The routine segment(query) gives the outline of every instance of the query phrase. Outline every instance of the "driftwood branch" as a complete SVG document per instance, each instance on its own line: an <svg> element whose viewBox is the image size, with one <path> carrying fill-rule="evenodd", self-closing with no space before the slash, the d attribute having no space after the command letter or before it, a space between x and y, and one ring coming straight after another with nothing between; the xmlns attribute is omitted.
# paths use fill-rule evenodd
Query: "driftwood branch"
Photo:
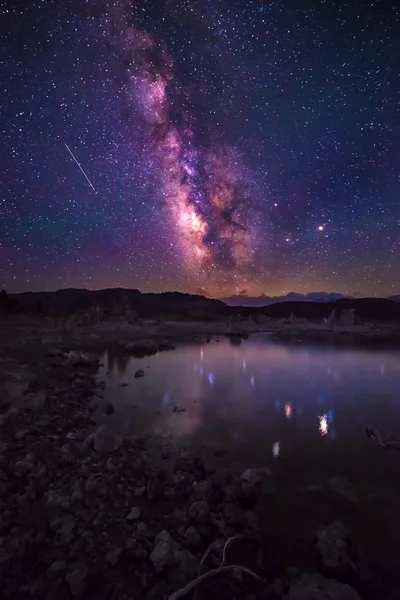
<svg viewBox="0 0 400 600"><path fill-rule="evenodd" d="M177 600L185 596L203 582L212 577L225 573L232 573L236 575L244 573L264 583L267 582L250 569L242 565L226 565L226 552L229 546L240 539L242 539L246 536L238 535L229 538L225 543L223 549L221 562L219 567L210 570L200 575L191 581L184 587L176 591L169 596L168 600ZM214 544L210 544L202 558L200 564L200 568L204 563L210 552Z"/></svg>

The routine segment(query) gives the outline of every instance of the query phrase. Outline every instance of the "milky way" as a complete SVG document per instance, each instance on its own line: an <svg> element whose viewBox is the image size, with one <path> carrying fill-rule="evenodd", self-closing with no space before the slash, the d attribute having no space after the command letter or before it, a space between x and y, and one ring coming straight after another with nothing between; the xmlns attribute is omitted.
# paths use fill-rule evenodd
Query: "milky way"
<svg viewBox="0 0 400 600"><path fill-rule="evenodd" d="M303 293L316 291L388 296L399 292L400 275L399 130L398 98L399 12L396 2L351 2L344 0L307 2L251 0L118 0L60 0L55 11L53 1L9 1L1 6L4 89L1 118L2 193L0 197L0 287L15 291L84 287L95 289L120 286L150 291L176 290L193 293L200 290L213 296ZM65 148L71 148L88 181Z"/></svg>
<svg viewBox="0 0 400 600"><path fill-rule="evenodd" d="M130 3L123 3L111 10L108 20L117 59L123 66L126 83L126 103L132 117L130 121L136 148L140 139L146 162L145 168L148 177L157 179L155 191L170 224L172 235L181 252L181 258L195 287L238 291L247 286L249 274L256 272L261 263L256 251L259 245L257 230L258 212L251 190L251 181L235 148L226 144L222 145L215 142L205 144L198 141L196 117L187 107L191 103L191 97L199 93L195 83L189 93L180 82L173 60L156 36L128 24Z"/></svg>

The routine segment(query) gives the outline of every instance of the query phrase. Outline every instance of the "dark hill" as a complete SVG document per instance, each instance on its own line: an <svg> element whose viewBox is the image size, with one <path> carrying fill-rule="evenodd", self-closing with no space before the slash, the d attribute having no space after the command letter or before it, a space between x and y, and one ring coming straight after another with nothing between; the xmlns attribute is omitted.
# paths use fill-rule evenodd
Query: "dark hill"
<svg viewBox="0 0 400 600"><path fill-rule="evenodd" d="M287 318L292 314L299 318L310 319L320 319L329 316L334 309L339 317L342 310L354 309L356 317L363 321L400 321L400 303L391 300L375 298L363 298L361 299L341 299L334 302L318 303L320 302L285 302L273 304L268 306L263 309L263 313L269 317L282 318Z"/></svg>
<svg viewBox="0 0 400 600"><path fill-rule="evenodd" d="M120 304L128 306L136 312L139 317L153 317L215 319L232 315L239 315L243 317L262 315L274 318L287 318L292 314L299 318L308 319L321 319L330 315L334 309L339 317L342 310L354 309L357 318L361 321L400 321L400 303L392 300L375 298L351 299L343 298L333 302L285 301L261 307L228 306L221 301L200 296L177 292L153 293L142 293L136 289L113 288L95 291L69 288L51 292L31 292L10 295L9 298L15 312L32 312L43 311L63 315L70 314L79 311L85 311L96 304L104 311L115 314L115 305Z"/></svg>
<svg viewBox="0 0 400 600"><path fill-rule="evenodd" d="M14 302L17 309L21 311L50 310L58 314L67 314L77 311L85 311L95 304L99 305L105 311L111 311L116 304L122 302L129 305L140 317L159 316L196 316L201 317L205 316L216 317L226 314L227 307L223 302L197 295L192 295L178 292L152 293L146 293L142 294L139 290L133 289L113 288L95 291L83 289L68 288L52 292L31 292L9 295L10 299Z"/></svg>

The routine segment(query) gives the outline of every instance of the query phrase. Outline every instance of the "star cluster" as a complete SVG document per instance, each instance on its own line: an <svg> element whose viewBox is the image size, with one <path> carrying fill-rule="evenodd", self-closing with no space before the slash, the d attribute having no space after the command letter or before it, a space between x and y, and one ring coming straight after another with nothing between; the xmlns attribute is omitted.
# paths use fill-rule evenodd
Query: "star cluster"
<svg viewBox="0 0 400 600"><path fill-rule="evenodd" d="M145 291L179 290L213 295L307 292L321 289L349 294L388 295L399 291L400 267L399 103L398 98L399 11L395 2L319 1L300 4L291 1L237 0L59 1L55 10L53 1L6 2L2 5L3 80L7 82L1 118L3 183L0 201L0 286L12 291L55 289L62 287L135 287Z"/></svg>

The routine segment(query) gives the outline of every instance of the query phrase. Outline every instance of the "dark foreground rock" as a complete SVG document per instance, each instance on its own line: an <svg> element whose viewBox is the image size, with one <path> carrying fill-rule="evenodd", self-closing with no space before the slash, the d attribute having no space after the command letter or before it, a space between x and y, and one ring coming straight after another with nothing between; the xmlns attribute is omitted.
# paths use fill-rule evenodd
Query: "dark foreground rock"
<svg viewBox="0 0 400 600"><path fill-rule="evenodd" d="M291 585L289 591L285 596L285 600L361 600L360 596L356 590L348 585L344 584L332 579L327 579L316 573L304 573L296 582Z"/></svg>

